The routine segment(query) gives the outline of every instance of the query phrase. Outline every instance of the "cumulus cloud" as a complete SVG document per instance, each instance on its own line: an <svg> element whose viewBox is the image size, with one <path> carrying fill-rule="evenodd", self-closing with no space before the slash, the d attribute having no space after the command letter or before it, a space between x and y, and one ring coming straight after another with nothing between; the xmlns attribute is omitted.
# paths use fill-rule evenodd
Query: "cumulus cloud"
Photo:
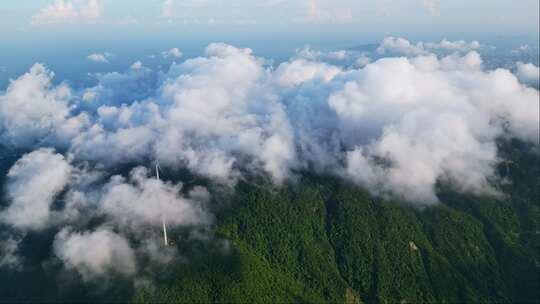
<svg viewBox="0 0 540 304"><path fill-rule="evenodd" d="M376 135L368 144L358 145L347 152L347 174L374 189L381 189L399 194L409 200L421 202L437 202L433 187L438 179L449 179L465 191L482 192L492 192L487 180L494 175L493 168L497 161L495 139L502 134L503 124L509 123L515 135L528 141L537 142L538 118L536 111L526 113L526 109L538 107L538 91L522 87L508 70L499 70L487 73L480 70L477 53L470 53L464 57L450 56L438 60L434 56L414 59L396 58L382 59L368 66L346 82L342 89L335 92L328 99L330 107L337 113L345 128L356 134L369 133L371 128ZM423 83L419 87L414 83Z"/></svg>
<svg viewBox="0 0 540 304"><path fill-rule="evenodd" d="M517 74L517 76L520 81L526 84L537 87L537 89L540 85L540 68L531 63L516 62Z"/></svg>
<svg viewBox="0 0 540 304"><path fill-rule="evenodd" d="M428 203L437 202L434 186L439 179L452 182L465 191L494 193L490 186L498 159L495 141L499 136L514 136L537 144L538 124L538 102L538 90L524 85L508 70L484 70L481 56L475 51L464 51L479 47L478 42L448 41L413 44L402 38L387 37L378 50L404 54L408 57L384 58L371 62L367 54L349 68L321 61L321 55L310 49L274 68L267 65L267 60L256 57L250 49L242 49L221 43L209 44L203 56L172 64L167 72L154 72L146 68L130 69L126 72L96 75L97 85L73 94L69 88L65 99L47 98L62 105L64 113L50 129L29 128L27 138L58 137L55 131L69 120L84 115L88 120L75 135L61 137L70 144L68 150L75 162L88 161L109 166L158 159L162 165L172 168L187 168L193 173L223 184L232 184L247 173L267 176L280 185L300 170L314 170L322 173L338 175L369 187L374 192L400 196L409 201ZM107 186L134 201L156 195L154 189L164 190L163 201L190 201L172 195L178 185L155 185L155 181L142 178L148 173L133 173L127 180L116 176ZM159 214L148 219L142 217L147 211L136 212L136 203L129 217L106 208L113 218L156 223ZM47 96L59 88L42 85L42 95ZM451 52L437 55L429 50L445 49ZM113 205L123 205L119 198ZM2 122L11 117L4 114ZM9 132L19 132L16 127Z"/></svg>
<svg viewBox="0 0 540 304"><path fill-rule="evenodd" d="M355 63L355 67L359 68L363 68L364 67L371 62L371 58L366 53L362 53L356 60Z"/></svg>
<svg viewBox="0 0 540 304"><path fill-rule="evenodd" d="M65 144L84 127L88 118L85 114L71 115L71 107L69 103L72 96L71 89L65 83L53 87L52 80L54 74L48 70L41 64L35 64L28 73L11 82L4 94L0 93L0 136L4 142L19 147L29 147L50 144L61 145Z"/></svg>
<svg viewBox="0 0 540 304"><path fill-rule="evenodd" d="M476 40L470 41L472 42L467 42L463 40L454 41L450 41L446 39L442 39L439 43L426 43L424 44L426 48L433 49L455 50L464 51L475 50L481 47L480 43Z"/></svg>
<svg viewBox="0 0 540 304"><path fill-rule="evenodd" d="M202 206L191 200L180 196L181 184L174 185L169 183L165 183L154 178L150 177L146 168L142 167L136 167L130 174L129 181L120 176L114 176L104 187L104 193L100 201L100 209L103 214L114 218L114 222L122 226L127 225L134 226L149 225L160 226L163 220L169 225L174 226L181 225L185 226L190 225L200 225L210 223L211 219L210 215L203 210Z"/></svg>
<svg viewBox="0 0 540 304"><path fill-rule="evenodd" d="M73 232L73 228L64 228L56 235L53 248L56 255L68 269L76 270L86 282L105 275L114 274L129 276L135 275L138 265L150 267L146 262L162 264L174 259L178 254L174 248L164 248L156 232L160 232L163 221L169 228L182 227L202 227L212 224L212 216L206 211L205 207L210 198L210 194L204 187L198 186L192 189L186 197L181 194L182 184L174 184L155 179L144 167L134 168L127 179L119 175L112 176L106 182L104 172L83 164L75 168L61 155L50 149L43 148L22 156L9 171L6 191L8 206L0 212L0 222L14 228L13 233L0 234L0 266L19 270L21 266L21 258L18 254L19 246L27 231L39 232L45 229L63 227L86 227L93 221L94 230L80 233ZM130 236L138 239L139 245L132 249L128 240ZM155 232L149 232L148 227L155 227ZM116 232L111 231L114 226Z"/></svg>
<svg viewBox="0 0 540 304"><path fill-rule="evenodd" d="M135 62L129 67L133 70L140 70L143 66L142 62L141 61L137 61Z"/></svg>
<svg viewBox="0 0 540 304"><path fill-rule="evenodd" d="M310 153L300 155L299 159L309 159L320 164L327 164L326 168L339 168L341 151L345 150L345 171L341 173L372 189L401 196L407 200L422 203L437 202L434 186L439 179L451 180L465 191L493 193L488 180L494 176L494 166L497 161L495 139L503 134L503 125L509 123L514 135L525 140L538 143L538 111L526 111L538 107L538 90L522 87L508 70L482 71L480 57L475 51L462 56L454 54L439 59L435 55L417 56L411 59L401 58L383 58L356 71L345 71L332 78L326 88L314 87L308 82L302 85L293 101L289 99L293 128L297 133L296 142L301 143L302 150ZM337 142L330 140L337 137ZM341 147L333 150L333 146Z"/></svg>
<svg viewBox="0 0 540 304"><path fill-rule="evenodd" d="M172 48L166 51L162 52L162 56L165 58L169 58L178 59L182 57L183 55L183 53L177 48Z"/></svg>
<svg viewBox="0 0 540 304"><path fill-rule="evenodd" d="M108 57L106 54L94 53L87 56L87 58L88 60L99 63L109 63Z"/></svg>
<svg viewBox="0 0 540 304"><path fill-rule="evenodd" d="M404 38L398 37L390 37L385 38L380 44L377 50L380 54L388 53L401 54L408 56L412 56L425 55L429 54L431 50L438 50L460 52L466 52L480 48L481 44L476 40L469 42L463 40L451 41L444 39L437 43L431 42L426 43L422 42L419 42L415 44Z"/></svg>
<svg viewBox="0 0 540 304"><path fill-rule="evenodd" d="M252 55L250 49L239 49L223 44L210 44L206 50L207 58L199 58L187 61L180 65L173 65L169 72L169 79L160 87L161 99L172 105L166 115L167 124L162 137L156 144L156 155L166 163L185 162L189 168L204 175L224 180L234 177L239 172L234 168L239 157L251 158L262 166L278 181L282 181L288 174L287 162L295 158L287 118L282 106L271 94L267 95L263 88L267 76L260 60ZM182 151L180 155L170 155L173 150ZM189 133L195 135L186 137Z"/></svg>
<svg viewBox="0 0 540 304"><path fill-rule="evenodd" d="M342 71L340 68L329 64L315 61L309 61L302 59L284 63L279 66L274 74L275 81L280 85L286 87L294 87L299 85L308 81L319 80L324 82L328 82L331 80Z"/></svg>
<svg viewBox="0 0 540 304"><path fill-rule="evenodd" d="M54 3L42 9L31 18L31 24L35 25L48 24L75 23L91 23L99 21L103 17L104 9L104 3L100 0L69 1L57 0Z"/></svg>
<svg viewBox="0 0 540 304"><path fill-rule="evenodd" d="M344 50L326 52L318 51L313 49L308 45L303 48L296 51L298 56L309 60L329 60L342 61L347 59L351 56L351 52Z"/></svg>
<svg viewBox="0 0 540 304"><path fill-rule="evenodd" d="M424 47L420 44L414 45L409 41L403 38L399 37L386 37L380 44L377 50L380 54L384 54L386 52L400 53L406 55L419 55L425 53Z"/></svg>
<svg viewBox="0 0 540 304"><path fill-rule="evenodd" d="M198 174L216 179L226 183L239 176L237 162L242 161L256 167L263 167L277 181L283 181L288 175L288 163L294 160L294 148L286 114L282 106L273 95L263 90L267 81L267 74L260 59L254 57L249 49L239 49L223 44L212 44L206 48L207 57L188 60L180 64L173 64L158 89L155 98L119 107L103 106L97 109L98 119L97 123L73 140L72 151L78 158L116 163L125 160L145 158L150 153L166 165L185 166Z"/></svg>
<svg viewBox="0 0 540 304"><path fill-rule="evenodd" d="M65 229L56 235L53 246L55 254L64 264L69 269L76 270L82 277L86 281L91 280L110 273L126 276L133 275L136 271L136 265L135 254L133 250L126 239L122 236L104 228L98 230L79 233Z"/></svg>
<svg viewBox="0 0 540 304"><path fill-rule="evenodd" d="M53 149L40 149L25 155L14 164L9 171L8 176L7 196L10 202L9 206L0 212L0 220L18 229L27 229L38 230L44 228L49 224L51 216L51 205L56 196L67 186L72 168L63 156L55 153Z"/></svg>

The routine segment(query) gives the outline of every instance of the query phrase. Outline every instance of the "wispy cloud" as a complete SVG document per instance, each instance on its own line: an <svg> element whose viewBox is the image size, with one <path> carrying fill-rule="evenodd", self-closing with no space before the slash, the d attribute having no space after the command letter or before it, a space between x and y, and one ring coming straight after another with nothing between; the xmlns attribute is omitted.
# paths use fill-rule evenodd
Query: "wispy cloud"
<svg viewBox="0 0 540 304"><path fill-rule="evenodd" d="M438 6L438 0L422 0L422 2L425 7L432 16L436 16L440 15L439 9Z"/></svg>
<svg viewBox="0 0 540 304"><path fill-rule="evenodd" d="M102 0L85 0L81 2L77 2L68 0L56 0L53 4L41 9L38 13L33 16L30 21L32 25L52 24L71 23L94 23L100 20L103 16L105 7Z"/></svg>
<svg viewBox="0 0 540 304"><path fill-rule="evenodd" d="M99 63L109 63L109 57L111 57L111 54L109 53L94 53L87 56L87 58L88 60Z"/></svg>
<svg viewBox="0 0 540 304"><path fill-rule="evenodd" d="M163 57L167 59L168 58L178 59L182 57L183 55L183 54L180 49L176 48L172 48L168 50L161 53Z"/></svg>

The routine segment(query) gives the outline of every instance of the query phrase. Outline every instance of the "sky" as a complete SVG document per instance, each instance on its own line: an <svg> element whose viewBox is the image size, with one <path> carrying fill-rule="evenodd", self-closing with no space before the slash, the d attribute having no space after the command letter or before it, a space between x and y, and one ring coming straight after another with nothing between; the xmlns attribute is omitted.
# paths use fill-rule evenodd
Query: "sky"
<svg viewBox="0 0 540 304"><path fill-rule="evenodd" d="M492 44L511 43L518 45L526 43L533 44L538 41L539 0L481 0L475 1L453 0L385 0L381 1L363 0L261 0L257 1L237 0L224 1L210 0L39 0L24 1L3 0L0 5L0 88L4 88L8 78L21 73L37 61L46 62L66 78L72 78L68 71L82 57L94 52L109 52L123 55L127 62L163 49L181 47L186 58L200 55L205 46L212 42L225 42L241 47L250 47L260 55L281 60L288 58L295 49L307 44L320 48L333 49L378 42L388 35L406 37L412 41L450 39L480 40Z"/></svg>
<svg viewBox="0 0 540 304"><path fill-rule="evenodd" d="M307 32L316 28L331 31L356 28L355 33L401 30L422 32L431 31L442 31L447 34L466 32L477 34L483 31L498 32L524 32L538 30L538 1L532 0L507 1L503 0L452 1L444 0L384 0L380 1L364 0L262 0L255 1L239 0L222 1L214 0L102 0L95 1L80 0L63 0L64 8L72 4L75 10L85 10L92 1L94 8L100 7L99 14L93 16L93 22L87 22L90 16L78 18L71 23L92 23L96 25L105 25L109 30L120 24L132 24L137 23L145 27L154 28L165 25L201 25L206 24L221 25L220 30L232 29L234 24L241 25L251 24L250 29L255 31L276 29L282 26L289 27L294 26L294 31ZM42 0L22 1L5 0L0 5L0 11L2 15L2 34L13 34L13 31L28 30L29 23L41 24L54 22L51 14L48 18L34 18L40 10L54 5L59 0ZM47 31L46 26L33 27L30 31ZM79 31L80 27L69 26L62 31ZM56 23L62 19L56 14ZM67 22L69 17L62 20Z"/></svg>

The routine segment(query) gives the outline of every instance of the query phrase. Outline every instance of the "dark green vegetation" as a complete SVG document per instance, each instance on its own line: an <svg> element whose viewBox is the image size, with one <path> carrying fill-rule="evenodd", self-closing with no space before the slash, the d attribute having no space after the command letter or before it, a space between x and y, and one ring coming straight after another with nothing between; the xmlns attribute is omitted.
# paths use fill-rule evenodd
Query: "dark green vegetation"
<svg viewBox="0 0 540 304"><path fill-rule="evenodd" d="M335 178L305 175L296 184L277 189L259 182L240 182L231 194L214 193L216 221L208 240L189 238L190 229L170 231L183 258L162 267L152 267L133 282L111 278L83 284L75 274L64 271L60 263L51 258L51 242L57 230L26 235L21 249L25 257L23 271L0 271L0 301L19 302L51 301L122 302L130 300L141 303L171 302L178 303L405 303L538 303L540 299L540 215L538 151L517 141L501 141L499 149L502 161L497 170L503 178L492 182L504 195L497 197L462 194L443 182L437 187L441 204L423 209L414 208L407 203L374 197L364 189ZM0 164L0 183L11 163L15 162L14 158ZM168 180L173 174L164 172Z"/></svg>
<svg viewBox="0 0 540 304"><path fill-rule="evenodd" d="M151 287L139 287L134 298L136 302L235 303L445 303L471 302L478 303L540 302L539 226L540 214L538 156L536 151L518 142L501 142L501 158L505 160L499 167L500 174L508 180L493 182L505 194L499 198L461 194L452 190L450 185L440 185L438 191L442 204L421 210L403 203L375 198L363 189L336 179L304 176L297 185L284 189L273 189L242 183L237 186L231 206L217 213L216 237L230 241L230 250L183 250L189 261L156 274L156 283Z"/></svg>

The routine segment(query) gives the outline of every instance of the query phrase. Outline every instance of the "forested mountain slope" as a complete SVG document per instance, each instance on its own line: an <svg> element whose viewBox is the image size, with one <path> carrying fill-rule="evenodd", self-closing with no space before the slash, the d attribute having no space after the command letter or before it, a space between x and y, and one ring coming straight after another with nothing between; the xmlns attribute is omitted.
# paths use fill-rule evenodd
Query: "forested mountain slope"
<svg viewBox="0 0 540 304"><path fill-rule="evenodd" d="M425 208L417 208L408 203L372 196L366 190L338 179L304 175L297 184L278 189L243 182L236 186L230 206L217 212L216 238L224 242L200 240L198 246L178 244L187 260L156 274L155 284L141 284L134 298L136 302L161 302L168 301L192 303L222 302L237 303L281 302L318 303L442 303L473 302L477 303L538 302L540 298L540 280L539 233L540 205L538 193L538 154L533 148L516 141L501 141L499 172L503 178L494 182L503 195L492 197L461 194L450 185L440 184L438 191L441 204Z"/></svg>

